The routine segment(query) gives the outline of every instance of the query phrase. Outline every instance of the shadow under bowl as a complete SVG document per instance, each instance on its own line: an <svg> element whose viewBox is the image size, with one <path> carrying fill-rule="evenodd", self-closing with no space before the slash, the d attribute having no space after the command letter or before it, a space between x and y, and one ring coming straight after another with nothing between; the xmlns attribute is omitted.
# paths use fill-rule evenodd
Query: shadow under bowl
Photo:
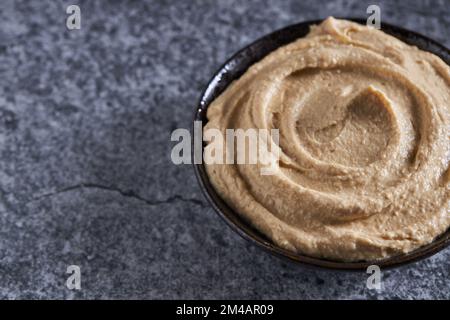
<svg viewBox="0 0 450 320"><path fill-rule="evenodd" d="M225 203L214 189L209 180L204 164L194 164L195 173L204 194L214 209L228 224L234 230L244 238L273 255L301 264L305 266L339 270L366 270L368 266L375 264L383 269L397 267L421 260L438 252L450 244L450 228L431 243L409 253L390 257L383 260L352 262L342 262L316 258L286 250L278 246L253 227ZM311 25L319 24L323 20L314 20L300 23L286 27L265 36L245 47L232 56L215 74L208 84L195 111L194 121L201 121L204 126L207 122L206 112L209 105L235 80L239 79L249 67L257 62L274 50L299 38L306 36ZM414 45L423 50L431 52L438 56L450 65L450 50L437 42L422 35L408 30L385 23L382 23L382 30L410 45ZM367 23L364 19L342 18L362 24ZM195 149L193 144L193 154Z"/></svg>

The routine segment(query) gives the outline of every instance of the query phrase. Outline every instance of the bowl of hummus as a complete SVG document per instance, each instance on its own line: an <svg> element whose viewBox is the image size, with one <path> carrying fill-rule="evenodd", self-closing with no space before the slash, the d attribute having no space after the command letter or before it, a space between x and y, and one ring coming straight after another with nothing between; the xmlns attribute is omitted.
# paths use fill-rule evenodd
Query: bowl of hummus
<svg viewBox="0 0 450 320"><path fill-rule="evenodd" d="M373 263L383 268L394 267L419 260L438 252L450 243L450 142L450 50L423 35L384 23L380 30L365 26L365 20L351 19L329 19L299 23L274 32L256 41L237 53L221 67L209 83L195 111L194 121L201 122L203 129L203 154L210 154L217 145L205 132L212 130L227 135L228 130L276 130L277 138L255 163L236 162L236 145L224 141L223 151L225 159L231 153L230 161L221 162L207 161L194 165L196 175L207 199L222 218L240 235L273 254L305 265L346 270L365 269ZM270 164L270 173L261 170L267 165L261 158L274 159L275 150L277 157Z"/></svg>

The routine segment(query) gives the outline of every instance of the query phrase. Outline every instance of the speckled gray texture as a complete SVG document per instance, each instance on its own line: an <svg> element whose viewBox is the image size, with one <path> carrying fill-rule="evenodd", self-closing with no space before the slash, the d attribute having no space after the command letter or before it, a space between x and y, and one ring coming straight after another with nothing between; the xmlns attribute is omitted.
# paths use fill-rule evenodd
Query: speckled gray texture
<svg viewBox="0 0 450 320"><path fill-rule="evenodd" d="M298 299L355 298L450 298L450 249L414 265L383 273L384 288L381 292L365 289L366 274L308 270L273 257L241 239L215 214L201 194L191 166L175 166L170 161L170 134L174 128L189 127L193 109L203 88L216 69L236 50L270 31L302 20L338 16L365 16L367 1L207 1L2 1L0 8L0 298L290 298ZM428 1L380 2L383 20L423 33L450 46L448 34L450 28L449 1ZM65 26L67 4L80 4L82 16L82 30L68 31ZM73 292L65 287L66 267L72 264L80 265L82 274L82 290Z"/></svg>

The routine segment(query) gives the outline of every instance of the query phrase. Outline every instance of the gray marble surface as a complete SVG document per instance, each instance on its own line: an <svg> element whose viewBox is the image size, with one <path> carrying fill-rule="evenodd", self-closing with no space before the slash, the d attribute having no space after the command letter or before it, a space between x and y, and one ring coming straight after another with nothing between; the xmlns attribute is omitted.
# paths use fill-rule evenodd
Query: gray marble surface
<svg viewBox="0 0 450 320"><path fill-rule="evenodd" d="M383 290L379 292L365 288L367 274L308 270L280 260L260 250L239 237L215 214L201 194L191 166L174 166L170 160L170 133L176 128L189 128L194 106L203 88L213 73L233 52L270 31L297 22L329 16L366 16L365 11L370 1L229 1L42 1L17 1L1 0L0 8L0 298L252 298L315 299L450 298L450 248L422 262L383 273ZM383 20L426 34L450 47L448 34L450 27L449 0L380 2ZM82 16L81 30L70 31L65 28L66 8L70 4L80 4ZM82 289L74 292L66 288L66 267L73 264L81 266Z"/></svg>

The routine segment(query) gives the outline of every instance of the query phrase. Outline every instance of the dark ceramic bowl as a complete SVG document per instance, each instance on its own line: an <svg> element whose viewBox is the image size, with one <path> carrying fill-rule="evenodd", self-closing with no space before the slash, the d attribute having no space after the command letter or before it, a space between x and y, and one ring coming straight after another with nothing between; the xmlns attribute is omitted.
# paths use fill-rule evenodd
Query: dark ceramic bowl
<svg viewBox="0 0 450 320"><path fill-rule="evenodd" d="M289 251L279 247L244 220L226 204L212 187L203 164L195 164L194 167L196 175L202 190L216 212L241 236L265 250L275 255L304 265L341 270L366 270L368 266L375 264L383 268L389 268L396 267L421 260L434 254L446 247L450 244L450 229L431 243L407 254L400 255L377 261L347 262L342 262L315 258ZM263 37L244 48L231 57L216 73L207 86L195 111L194 121L202 121L204 126L207 122L206 111L210 103L223 92L232 81L237 79L252 65L277 48L305 36L309 31L310 26L321 22L322 20L304 22L286 27ZM414 45L423 50L431 52L442 58L446 63L450 65L450 50L435 41L417 33L384 23L382 23L382 30L409 44ZM345 18L365 25L366 20Z"/></svg>

